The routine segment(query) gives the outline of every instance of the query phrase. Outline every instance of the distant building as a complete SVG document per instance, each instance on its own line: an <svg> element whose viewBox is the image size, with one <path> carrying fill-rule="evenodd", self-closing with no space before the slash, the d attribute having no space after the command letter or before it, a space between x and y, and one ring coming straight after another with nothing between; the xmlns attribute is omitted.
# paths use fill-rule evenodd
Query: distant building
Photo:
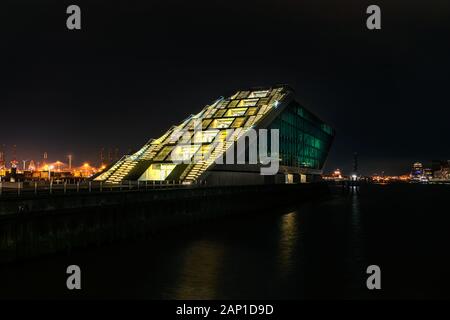
<svg viewBox="0 0 450 320"><path fill-rule="evenodd" d="M445 180L445 181L450 180L450 161L433 160L431 166L432 167L425 167L419 162L414 163L411 172L410 176L412 182L429 182Z"/></svg>
<svg viewBox="0 0 450 320"><path fill-rule="evenodd" d="M340 169L339 168L330 174L322 176L323 180L330 181L341 181L347 179L347 177L344 177Z"/></svg>
<svg viewBox="0 0 450 320"><path fill-rule="evenodd" d="M209 184L227 185L232 184L261 184L307 182L319 179L334 136L334 130L295 100L293 90L286 85L267 88L259 88L239 91L227 98L219 98L196 115L192 115L179 124L171 128L159 138L150 141L135 153L124 157L98 176L93 180L116 184L125 181L175 181L187 184L205 181ZM275 175L261 175L260 170L263 165L259 160L253 164L220 164L216 161L219 157L228 158L228 153L241 141L245 141L250 129L279 129L279 168ZM188 162L193 159L201 159L188 163L174 163L174 159ZM274 152L270 143L267 147L268 154ZM249 150L247 146L245 157L247 161ZM233 133L229 135L229 129L234 129ZM201 132L195 131L200 126Z"/></svg>
<svg viewBox="0 0 450 320"><path fill-rule="evenodd" d="M4 170L6 167L6 163L5 159L4 152L0 150L0 170Z"/></svg>
<svg viewBox="0 0 450 320"><path fill-rule="evenodd" d="M411 180L416 181L420 181L423 177L424 175L424 171L422 163L418 162L417 162L413 164L411 172Z"/></svg>
<svg viewBox="0 0 450 320"><path fill-rule="evenodd" d="M432 179L433 177L433 172L431 168L424 168L423 171L423 177L428 181Z"/></svg>
<svg viewBox="0 0 450 320"><path fill-rule="evenodd" d="M450 160L443 161L441 160L433 160L433 166L432 164L433 174L433 178L437 180L441 180L450 181Z"/></svg>
<svg viewBox="0 0 450 320"><path fill-rule="evenodd" d="M28 171L34 171L36 170L36 166L34 162L34 160L31 160L28 167Z"/></svg>

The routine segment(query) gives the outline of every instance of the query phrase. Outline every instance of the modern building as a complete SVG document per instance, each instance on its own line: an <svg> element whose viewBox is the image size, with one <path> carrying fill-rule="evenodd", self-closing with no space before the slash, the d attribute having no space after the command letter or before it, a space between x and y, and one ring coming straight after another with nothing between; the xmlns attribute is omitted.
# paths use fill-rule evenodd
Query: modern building
<svg viewBox="0 0 450 320"><path fill-rule="evenodd" d="M94 180L114 184L124 181L161 181L188 184L202 182L212 185L294 183L318 181L334 136L334 130L295 100L294 93L290 87L283 85L270 87L238 91L227 98L222 97L205 107L197 114L190 116L179 124L172 127L158 139L151 140L134 154L126 155L99 175L95 176ZM278 161L277 170L272 174L262 174L262 168L268 167L267 156ZM267 140L261 134L266 128ZM270 140L276 137L275 130L279 136L279 140ZM252 157L257 149L257 158ZM280 145L277 151L276 142ZM254 132L258 133L255 139Z"/></svg>

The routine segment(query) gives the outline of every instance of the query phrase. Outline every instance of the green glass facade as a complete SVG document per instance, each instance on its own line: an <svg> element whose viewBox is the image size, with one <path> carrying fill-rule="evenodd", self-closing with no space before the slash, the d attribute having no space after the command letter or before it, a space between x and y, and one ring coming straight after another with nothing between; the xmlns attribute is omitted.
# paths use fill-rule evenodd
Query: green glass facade
<svg viewBox="0 0 450 320"><path fill-rule="evenodd" d="M281 114L279 114L269 126L268 129L278 129L280 141L279 143L280 161L280 166L301 167L315 169L322 169L332 142L334 134L334 130L318 118L295 101L292 101Z"/></svg>

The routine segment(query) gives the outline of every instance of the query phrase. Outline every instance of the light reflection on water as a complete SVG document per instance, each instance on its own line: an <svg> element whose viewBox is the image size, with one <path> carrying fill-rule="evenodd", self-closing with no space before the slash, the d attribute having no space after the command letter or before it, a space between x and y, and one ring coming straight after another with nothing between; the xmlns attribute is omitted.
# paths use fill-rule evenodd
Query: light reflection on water
<svg viewBox="0 0 450 320"><path fill-rule="evenodd" d="M45 278L51 278L53 274L65 274L60 272L67 265L75 262L81 266L85 275L84 291L79 294L85 297L140 297L158 299L227 299L302 298L305 293L305 271L308 278L314 280L317 272L315 265L317 257L326 251L315 243L321 238L321 219L316 209L307 209L301 208L283 214L279 212L268 212L232 218L191 227L180 233L175 232L146 241L133 244L94 249L87 252L80 251L72 256L64 257L51 257L25 265L8 280L18 296L30 282L37 287L32 292L44 291L39 297L53 297L68 296L67 291L61 291L60 280L54 282L35 280L30 276L24 277L31 269L46 273ZM309 230L309 255L305 255L304 229ZM310 215L315 217L305 224L304 215ZM112 283L109 279L117 279Z"/></svg>
<svg viewBox="0 0 450 320"><path fill-rule="evenodd" d="M365 281L364 277L367 266L365 255L364 241L363 236L364 232L362 223L360 198L359 189L353 192L350 197L351 212L350 217L350 233L347 247L349 252L346 259L348 268L347 272L348 274L348 283L355 289L362 286Z"/></svg>
<svg viewBox="0 0 450 320"><path fill-rule="evenodd" d="M282 215L280 219L279 229L280 233L279 246L278 259L278 263L280 270L280 275L285 278L289 276L293 270L294 265L293 256L297 246L298 240L297 215L296 211Z"/></svg>
<svg viewBox="0 0 450 320"><path fill-rule="evenodd" d="M217 294L218 278L222 272L221 268L224 251L224 247L220 243L204 240L192 242L186 249L183 255L183 262L179 267L179 272L174 290L173 299L217 299Z"/></svg>
<svg viewBox="0 0 450 320"><path fill-rule="evenodd" d="M351 244L352 244L351 248L353 248L353 252L352 256L358 259L362 259L364 250L363 246L362 235L363 233L361 221L360 202L358 193L355 192L352 196L351 201Z"/></svg>

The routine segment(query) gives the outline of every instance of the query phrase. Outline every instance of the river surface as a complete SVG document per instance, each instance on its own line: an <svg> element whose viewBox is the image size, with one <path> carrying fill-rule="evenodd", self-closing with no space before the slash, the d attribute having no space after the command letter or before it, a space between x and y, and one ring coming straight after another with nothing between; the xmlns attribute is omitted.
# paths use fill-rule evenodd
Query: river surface
<svg viewBox="0 0 450 320"><path fill-rule="evenodd" d="M361 187L358 193L342 193L340 189L334 189L329 197L297 205L296 209L231 217L163 232L148 239L94 248L17 263L0 266L0 298L128 298L151 299L309 299L450 298L450 186L406 185L373 185ZM81 267L82 290L70 291L66 288L66 267L73 264ZM377 264L381 269L381 290L371 291L366 288L366 267ZM263 201L263 199L249 199L249 201Z"/></svg>

